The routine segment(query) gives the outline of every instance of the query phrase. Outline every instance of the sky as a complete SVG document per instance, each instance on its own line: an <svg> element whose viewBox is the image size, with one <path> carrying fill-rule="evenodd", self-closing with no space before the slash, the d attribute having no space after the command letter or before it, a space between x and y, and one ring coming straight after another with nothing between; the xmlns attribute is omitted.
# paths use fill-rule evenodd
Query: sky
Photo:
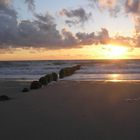
<svg viewBox="0 0 140 140"><path fill-rule="evenodd" d="M58 0L60 1L52 0L0 0L0 60L33 60L76 59L140 59L140 0L72 0Z"/></svg>

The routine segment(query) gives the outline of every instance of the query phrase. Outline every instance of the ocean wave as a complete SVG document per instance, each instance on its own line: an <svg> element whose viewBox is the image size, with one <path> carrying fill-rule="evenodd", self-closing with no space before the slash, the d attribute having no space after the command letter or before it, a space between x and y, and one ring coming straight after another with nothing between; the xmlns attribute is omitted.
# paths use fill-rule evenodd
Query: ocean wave
<svg viewBox="0 0 140 140"><path fill-rule="evenodd" d="M94 79L98 79L98 77L102 79L103 78L104 80L104 74L128 74L132 75L135 80L137 77L133 75L138 73L138 77L139 79L140 67L140 60L131 60L119 61L99 60L79 60L73 61L75 60L69 61L60 61L54 60L56 61L14 61L0 62L0 78L25 78L34 79L39 77L39 76L53 72L54 72L58 73L60 69L66 67L78 64L80 64L82 65L81 69L76 72L75 75L81 77L86 75L86 77L90 79L90 76L93 74L97 75L98 73L98 76L93 78L93 75L92 78ZM99 74L103 74L101 78L99 75Z"/></svg>

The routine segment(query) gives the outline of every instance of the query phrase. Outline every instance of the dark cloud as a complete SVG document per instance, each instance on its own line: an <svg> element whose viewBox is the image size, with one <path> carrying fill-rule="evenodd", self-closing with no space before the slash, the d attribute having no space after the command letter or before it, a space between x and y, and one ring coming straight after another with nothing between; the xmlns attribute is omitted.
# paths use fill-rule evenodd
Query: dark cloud
<svg viewBox="0 0 140 140"><path fill-rule="evenodd" d="M108 42L109 38L109 34L107 29L103 28L102 28L100 32L99 32L97 37L96 37L99 41L101 44L106 44Z"/></svg>
<svg viewBox="0 0 140 140"><path fill-rule="evenodd" d="M50 25L54 23L54 18L48 13L44 14L46 15L36 14L33 15L40 21L44 23L50 24Z"/></svg>
<svg viewBox="0 0 140 140"><path fill-rule="evenodd" d="M34 21L33 22L29 21L22 21L19 25L19 37L20 35L19 44L21 46L25 46L30 47L28 46L41 47L45 47L50 49L69 48L79 47L83 45L98 44L103 44L107 43L109 39L109 35L107 29L102 28L100 32L98 32L96 36L95 33L86 34L88 33L80 33L80 32L75 35L71 32L63 28L61 32L56 29L56 25L52 20L54 19L49 17L51 16L47 14L48 15L42 16L44 15L36 15L37 19ZM51 20L48 20L49 19Z"/></svg>
<svg viewBox="0 0 140 140"><path fill-rule="evenodd" d="M16 17L17 14L15 10L11 8L10 9L11 4L11 0L0 0L0 15L5 14L6 14L12 17Z"/></svg>
<svg viewBox="0 0 140 140"><path fill-rule="evenodd" d="M103 29L102 30L102 31L98 33L98 36L94 36L93 33L89 34L89 35L85 33L86 34L82 36L88 36L86 37L79 37L81 36L79 35L83 33L78 33L75 35L71 32L63 28L60 32L57 28L54 17L52 17L49 13L43 14L38 14L34 12L34 20L24 20L18 21L16 12L10 5L10 1L0 1L0 48L3 49L8 49L21 47L24 48L28 48L32 47L37 48L47 48L51 49L68 48L78 47L82 45L87 44L88 40L91 40L90 44L96 43L96 41L102 43L104 43L107 34L107 30ZM81 9L73 11L71 13L67 13L67 16L72 17L78 17L81 22L88 20L88 17L85 12Z"/></svg>
<svg viewBox="0 0 140 140"><path fill-rule="evenodd" d="M5 49L9 49L9 50L21 47L22 48L45 48L52 49L71 48L80 47L84 45L101 44L106 44L113 40L110 36L109 38L109 33L107 29L103 28L99 32L83 33L79 32L75 34L65 29L59 30L57 29L57 25L55 22L55 18L51 15L49 13L43 14L39 14L35 13L35 10L33 13L34 19L30 20L23 20L19 21L17 16L17 12L13 9L11 5L10 0L0 0L0 49L4 50ZM71 24L75 24L84 23L90 19L91 13L86 13L84 9L80 8L79 9L73 10L67 11L69 10L64 9L61 11L61 15L65 15L68 19L67 21ZM128 39L121 37L123 38L114 38L122 43L125 39L125 43L126 42L131 40L127 38ZM29 4L34 5L33 1L25 0ZM138 35L137 37L138 41L134 41L137 43L140 38Z"/></svg>
<svg viewBox="0 0 140 140"><path fill-rule="evenodd" d="M35 17L37 18L33 21L23 21L18 25L18 29L21 42L20 40L19 44L23 46L33 46L40 47L44 46L49 47L54 47L58 45L56 44L60 44L61 40L61 36L59 32L56 28L56 24L53 21L53 16L52 18L49 14L43 15L37 15L36 13Z"/></svg>
<svg viewBox="0 0 140 140"><path fill-rule="evenodd" d="M66 16L68 18L65 22L69 25L72 26L70 25L78 24L82 24L82 25L90 19L92 15L91 13L87 13L83 8L77 8L79 9L70 10L64 9L61 11L60 12L61 17L62 16Z"/></svg>
<svg viewBox="0 0 140 140"><path fill-rule="evenodd" d="M106 44L113 44L126 46L132 48L130 49L134 48L135 45L136 47L136 41L139 41L131 37L127 37L121 36L110 37L109 34L108 30L104 28L102 28L100 32L94 33L96 32L88 33L80 33L80 32L76 34L76 36L78 39L80 44L83 45L89 45L96 44L94 45Z"/></svg>
<svg viewBox="0 0 140 140"><path fill-rule="evenodd" d="M0 0L0 6L4 7L8 7L11 1L12 0Z"/></svg>
<svg viewBox="0 0 140 140"><path fill-rule="evenodd" d="M37 14L35 15L35 19L34 21L26 20L20 21L18 24L17 19L17 14L15 10L10 7L9 3L4 1L0 1L0 41L1 47L6 46L10 47L8 46L12 45L13 47L24 46L34 46L41 45L39 46L46 45L48 48L49 44L50 46L55 45L61 40L61 35L60 37L59 32L56 28L56 26L53 20L53 17L48 14L44 15L45 16Z"/></svg>
<svg viewBox="0 0 140 140"><path fill-rule="evenodd" d="M15 10L11 8L10 7L10 1L6 0L1 0L0 3L0 43L1 45L5 44L9 44L15 41L17 33L17 14Z"/></svg>
<svg viewBox="0 0 140 140"><path fill-rule="evenodd" d="M138 0L126 0L125 4L125 8L126 12L127 13L140 14L140 1Z"/></svg>
<svg viewBox="0 0 140 140"><path fill-rule="evenodd" d="M84 45L88 45L93 44L94 41L95 43L95 33L94 32L90 33L82 33L80 32L76 34L76 36L80 41L80 43Z"/></svg>
<svg viewBox="0 0 140 140"><path fill-rule="evenodd" d="M71 32L66 30L67 29L62 29L63 41L63 46L77 46L78 45L78 41L75 37Z"/></svg>
<svg viewBox="0 0 140 140"><path fill-rule="evenodd" d="M96 34L94 32L90 33L80 33L80 32L76 34L76 37L80 40L80 44L85 45L100 44L107 44L110 39L109 34L107 29L103 28L102 27L101 31Z"/></svg>
<svg viewBox="0 0 140 140"><path fill-rule="evenodd" d="M39 14L35 14L35 20L32 21L28 20L23 20L18 23L17 20L17 16L15 11L9 7L5 8L1 7L3 8L0 8L0 47L2 50L5 46L5 48L10 48L11 46L14 48L21 46L19 47L32 47L39 48L44 47L53 49L57 48L61 48L65 46L68 47L70 47L74 45L75 44L76 46L76 40L71 33L65 30L62 30L62 34L57 30L56 25L54 21L54 18L49 14L48 13L44 15Z"/></svg>

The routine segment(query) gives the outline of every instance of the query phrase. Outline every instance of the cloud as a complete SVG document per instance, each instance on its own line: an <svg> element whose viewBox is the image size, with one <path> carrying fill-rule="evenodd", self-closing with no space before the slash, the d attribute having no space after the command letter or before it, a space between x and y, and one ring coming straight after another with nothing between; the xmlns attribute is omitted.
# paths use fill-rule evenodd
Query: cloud
<svg viewBox="0 0 140 140"><path fill-rule="evenodd" d="M117 0L98 0L100 6L104 8L108 7L108 8L112 9L116 6Z"/></svg>
<svg viewBox="0 0 140 140"><path fill-rule="evenodd" d="M33 21L27 20L23 20L19 22L16 21L18 21L16 12L9 4L10 1L0 1L0 43L0 47L8 47L12 45L13 47L24 46L34 46L41 45L39 46L46 45L50 46L58 43L57 40L61 40L61 36L59 35L59 31L57 31L55 23L53 21L53 17L48 14L44 15L35 14L35 18L37 18Z"/></svg>
<svg viewBox="0 0 140 140"><path fill-rule="evenodd" d="M73 34L72 32L65 29L59 30L57 28L57 24L55 23L55 19L52 15L48 13L44 14L39 14L34 11L33 14L34 18L31 20L19 20L16 12L11 5L11 1L9 0L0 0L0 49L9 49L9 50L21 47L22 48L41 48L56 49L73 48L80 47L85 45L100 44L106 44L113 40L109 35L109 31L107 29L103 28L98 32L84 33L86 32L80 32ZM83 24L89 20L91 15L91 13L87 13L84 9L81 8L73 10L69 10L63 9L60 14L63 16L67 17L69 21L73 24L78 24L82 23ZM120 40L121 43L125 40L130 41L125 38L115 38L116 40ZM33 1L25 0L29 4L34 5ZM139 40L135 41L137 44L140 39L140 37L137 39Z"/></svg>
<svg viewBox="0 0 140 140"><path fill-rule="evenodd" d="M47 48L51 49L70 48L79 47L84 44L88 44L85 42L87 41L90 36L90 38L94 37L91 32L91 35L87 37L87 39L81 38L69 31L65 29L62 29L61 31L57 29L57 25L53 16L48 13L44 14L38 14L34 12L34 20L24 20L18 21L17 13L12 7L10 4L10 1L0 1L0 48L3 49L8 49L21 47L24 48L28 48L32 47L37 48ZM69 12L71 13L67 13L67 16L72 17L78 17L81 22L87 21L89 17L86 14L82 9L78 9L80 10L76 10ZM99 33L98 38L96 35L96 40L100 38L103 40L104 37L106 32L105 29L102 29L102 32ZM96 42L92 41L91 44ZM104 41L100 41L101 43Z"/></svg>
<svg viewBox="0 0 140 140"><path fill-rule="evenodd" d="M140 47L140 1L138 0L126 0L125 5L125 10L126 14L130 15L133 19L134 21L136 34L135 37L135 47Z"/></svg>
<svg viewBox="0 0 140 140"><path fill-rule="evenodd" d="M16 38L17 28L16 24L17 26L17 14L15 10L10 7L10 1L6 0L1 0L0 3L0 43L1 45L13 43L15 40Z"/></svg>
<svg viewBox="0 0 140 140"><path fill-rule="evenodd" d="M127 14L128 13L139 14L140 12L140 1L138 0L126 0L125 5L125 9Z"/></svg>
<svg viewBox="0 0 140 140"><path fill-rule="evenodd" d="M11 1L12 0L0 0L0 6L4 6L5 7L9 6L9 5Z"/></svg>
<svg viewBox="0 0 140 140"><path fill-rule="evenodd" d="M115 37L110 39L109 43L112 44L114 44L122 46L130 47L131 49L134 48L135 44L135 39L132 37L116 36Z"/></svg>
<svg viewBox="0 0 140 140"><path fill-rule="evenodd" d="M54 17L53 17L48 13L44 14L46 15L36 14L33 15L41 22L45 23L50 24L50 25L54 23Z"/></svg>
<svg viewBox="0 0 140 140"><path fill-rule="evenodd" d="M126 0L125 5L125 12L131 16L132 16L133 20L134 18L135 25L136 33L139 33L140 31L140 1L138 0Z"/></svg>
<svg viewBox="0 0 140 140"><path fill-rule="evenodd" d="M101 44L106 44L108 42L109 38L109 34L107 29L103 28L102 28L100 32L98 34L97 38Z"/></svg>
<svg viewBox="0 0 140 140"><path fill-rule="evenodd" d="M80 32L76 34L76 37L80 40L80 44L85 45L100 44L107 44L110 39L109 34L107 29L103 28L102 27L101 31L96 34L94 32L90 33L82 33Z"/></svg>
<svg viewBox="0 0 140 140"><path fill-rule="evenodd" d="M84 33L78 32L77 34L76 32L76 36L80 41L80 43L84 45L88 45L93 44L94 41L95 43L94 37L95 39L95 33L94 32L90 33Z"/></svg>
<svg viewBox="0 0 140 140"><path fill-rule="evenodd" d="M66 30L67 29L62 29L63 41L62 45L65 46L77 46L78 45L78 41L75 37L71 32Z"/></svg>
<svg viewBox="0 0 140 140"><path fill-rule="evenodd" d="M17 15L15 11L9 7L1 11L1 8L0 11L0 18L3 20L0 20L0 47L1 49L6 48L12 48L10 47L16 48L20 47L25 48L31 48L29 47L40 48L58 49L65 48L72 48L79 47L86 44L93 44L106 43L106 42L109 37L108 31L107 30L103 28L99 33L98 31L98 35L94 35L95 33L88 34L86 33L80 33L80 32L74 35L73 33L65 29L60 30L62 31L57 30L57 26L55 23L55 19L48 13L41 15L43 14L34 14L35 19L31 21L29 20L23 20L19 22L17 22Z"/></svg>
<svg viewBox="0 0 140 140"><path fill-rule="evenodd" d="M22 20L18 23L17 15L16 11L9 6L8 7L4 5L3 7L0 7L0 20L1 18L0 22L0 47L1 49L16 48L20 47L25 48L41 48L56 49L73 48L80 47L85 45L100 44L107 44L112 39L109 37L109 33L107 29L103 28L99 32L95 33L96 32L87 33L83 32L83 33L79 32L75 34L65 29L59 30L57 29L57 25L55 22L55 18L51 15L48 13L44 14L40 14L34 13L34 20ZM68 15L71 17L73 15Z"/></svg>
<svg viewBox="0 0 140 140"><path fill-rule="evenodd" d="M15 11L15 10L8 6L9 7L5 7L5 5L0 7L0 48L2 49L6 48L5 49L13 47L14 48L21 47L28 48L32 47L37 48L41 48L41 47L53 49L58 48L63 48L64 46L69 47L76 45L76 40L71 32L69 32L63 29L62 32L62 33L58 30L57 30L56 26L54 19L51 15L47 13L43 15L39 14L34 14L35 19L31 21L29 20L22 20L19 22L17 22L17 14Z"/></svg>
<svg viewBox="0 0 140 140"><path fill-rule="evenodd" d="M48 14L44 16L42 15L36 15L37 19L36 20L32 22L27 20L28 21L23 21L19 24L18 28L19 34L17 35L21 38L18 39L18 45L22 46L26 47L24 46L30 47L28 46L37 47L35 48L43 47L51 49L71 48L79 47L84 45L99 44L106 44L109 39L109 34L107 30L107 29L102 28L100 32L98 32L96 36L95 33L86 34L88 33L82 33L80 32L75 34L75 35L71 32L65 29L62 29L60 33L60 31L56 29L56 25L53 21L53 18L48 15Z"/></svg>
<svg viewBox="0 0 140 140"><path fill-rule="evenodd" d="M136 38L136 43L135 41L136 45L134 46L139 47L140 47L140 35L137 35Z"/></svg>
<svg viewBox="0 0 140 140"><path fill-rule="evenodd" d="M32 11L36 10L35 9L35 4L34 0L25 0L25 3L29 4L28 5L28 9Z"/></svg>
<svg viewBox="0 0 140 140"><path fill-rule="evenodd" d="M92 15L92 13L87 13L83 8L79 8L77 9L71 10L63 9L60 11L60 15L63 16L67 17L68 19L64 22L67 22L65 23L69 25L69 26L77 24L82 24L82 25L90 19Z"/></svg>
<svg viewBox="0 0 140 140"><path fill-rule="evenodd" d="M107 10L108 10L111 16L113 17L117 17L118 14L121 10L121 6L118 1L120 0L87 0L89 1L91 6L93 6L97 7L100 11Z"/></svg>
<svg viewBox="0 0 140 140"><path fill-rule="evenodd" d="M121 36L115 37L110 39L110 43L113 42L117 42L121 44L123 44L127 46L136 47L140 46L140 0L123 0L125 1L117 0L87 0L90 1L92 3L92 7L93 5L96 6L102 13L102 11L107 10L110 14L111 16L115 17L119 14L117 13L122 13L120 14L124 16L128 15L131 16L133 20L135 25L136 35L130 38L129 37L125 37Z"/></svg>
<svg viewBox="0 0 140 140"><path fill-rule="evenodd" d="M20 38L21 41L19 43L20 45L25 46L33 46L40 47L44 46L49 47L54 47L62 41L61 36L59 32L56 28L56 25L53 20L53 17L47 13L46 15L40 15L36 14L35 17L37 18L33 21L28 21L30 20L24 21L20 21L22 22L18 25L18 29Z"/></svg>

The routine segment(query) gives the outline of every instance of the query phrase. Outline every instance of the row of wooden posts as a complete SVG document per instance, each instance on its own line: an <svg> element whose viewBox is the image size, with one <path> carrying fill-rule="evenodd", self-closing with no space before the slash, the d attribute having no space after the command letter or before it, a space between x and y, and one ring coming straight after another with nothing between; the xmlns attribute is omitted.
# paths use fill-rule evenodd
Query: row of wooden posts
<svg viewBox="0 0 140 140"><path fill-rule="evenodd" d="M74 74L75 71L79 70L81 66L79 65L77 65L75 66L63 68L59 71L59 74L52 72L54 73L48 74L42 77L37 81L35 81L31 82L30 89L38 89L42 87L42 86L46 86L53 81L58 81L58 79L61 79L65 77L70 76L73 74ZM26 90L25 91L26 93Z"/></svg>

